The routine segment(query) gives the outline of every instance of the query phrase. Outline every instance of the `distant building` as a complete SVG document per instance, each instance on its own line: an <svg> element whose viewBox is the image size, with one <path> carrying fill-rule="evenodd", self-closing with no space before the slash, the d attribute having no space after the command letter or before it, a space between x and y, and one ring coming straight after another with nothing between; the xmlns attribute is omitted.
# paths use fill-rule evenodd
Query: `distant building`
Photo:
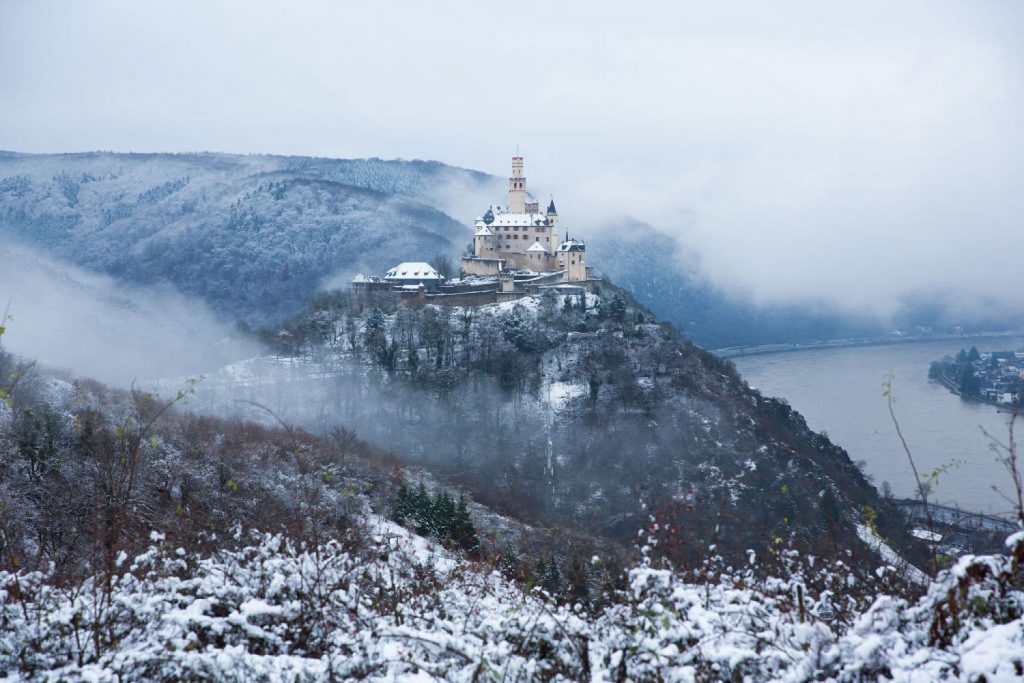
<svg viewBox="0 0 1024 683"><path fill-rule="evenodd" d="M512 174L508 180L508 206L492 205L474 222L473 257L463 257L462 265L463 273L474 275L496 275L508 268L525 269L539 273L563 272L565 281L573 282L587 279L585 243L578 239L559 240L559 219L553 198L544 213L539 212L539 203L527 192L523 157L516 155L512 160Z"/></svg>
<svg viewBox="0 0 1024 683"><path fill-rule="evenodd" d="M403 287L415 288L421 284L427 290L436 289L445 279L433 266L424 262L404 262L392 268L386 272L382 279L386 282Z"/></svg>

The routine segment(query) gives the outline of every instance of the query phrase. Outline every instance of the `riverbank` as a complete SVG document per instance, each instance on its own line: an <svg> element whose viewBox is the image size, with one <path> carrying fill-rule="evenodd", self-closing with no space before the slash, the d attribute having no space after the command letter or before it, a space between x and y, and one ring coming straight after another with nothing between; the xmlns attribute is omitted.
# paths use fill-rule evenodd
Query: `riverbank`
<svg viewBox="0 0 1024 683"><path fill-rule="evenodd" d="M972 402L993 407L1000 413L1013 413L1018 409L1013 408L1011 404L1002 403L980 396L963 393L956 378L949 374L949 367L942 369L937 381L942 385L950 392L964 401ZM929 378L933 381L937 380Z"/></svg>
<svg viewBox="0 0 1024 683"><path fill-rule="evenodd" d="M975 340L999 338L1014 338L1024 335L1024 330L1005 332L981 332L964 335L953 334L871 338L830 340L806 342L727 347L709 350L717 355L727 358L799 351L840 349L844 348L899 345L955 340Z"/></svg>
<svg viewBox="0 0 1024 683"><path fill-rule="evenodd" d="M1014 489L1004 464L993 451L987 433L1006 441L1009 415L984 404L953 398L943 384L927 379L927 369L934 359L953 354L962 346L976 345L981 352L1024 346L1024 335L1018 337L981 339L966 343L951 339L811 349L780 353L749 354L732 359L743 378L766 395L782 397L805 417L811 429L827 432L832 442L846 449L853 461L864 461L863 468L881 488L888 481L895 497L908 498L917 494L917 485L889 413L882 386L885 375L894 374L895 411L920 472L940 474L930 502L1002 517L1009 512L1005 498L992 488L1009 495Z"/></svg>

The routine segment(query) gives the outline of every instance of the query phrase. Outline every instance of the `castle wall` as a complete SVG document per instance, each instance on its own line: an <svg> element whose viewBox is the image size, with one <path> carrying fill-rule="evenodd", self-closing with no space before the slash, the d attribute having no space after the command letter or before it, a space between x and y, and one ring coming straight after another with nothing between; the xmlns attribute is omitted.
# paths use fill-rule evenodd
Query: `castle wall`
<svg viewBox="0 0 1024 683"><path fill-rule="evenodd" d="M491 257L486 254L495 252L482 251L482 254L476 257L462 257L462 272L468 275L487 276L498 276L502 269L505 267L506 259L498 257Z"/></svg>
<svg viewBox="0 0 1024 683"><path fill-rule="evenodd" d="M468 260L496 260L500 259L505 261L505 267L512 267L528 269L538 272L551 272L559 269L556 258L552 255L536 252L520 253L490 250L486 250L481 253L482 258L476 259L463 258L463 264Z"/></svg>

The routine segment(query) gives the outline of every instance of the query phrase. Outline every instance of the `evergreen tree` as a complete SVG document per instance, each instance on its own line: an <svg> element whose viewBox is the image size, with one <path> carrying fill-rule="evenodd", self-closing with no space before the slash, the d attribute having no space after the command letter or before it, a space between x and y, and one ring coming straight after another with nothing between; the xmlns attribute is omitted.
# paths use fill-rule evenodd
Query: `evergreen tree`
<svg viewBox="0 0 1024 683"><path fill-rule="evenodd" d="M556 562L553 560L546 565L543 575L541 577L541 586L550 596L557 596L560 592L562 583L562 579Z"/></svg>
<svg viewBox="0 0 1024 683"><path fill-rule="evenodd" d="M465 494L460 494L458 505L455 509L453 518L450 529L450 538L458 546L466 550L475 550L479 545L475 528L470 518L468 511L468 504Z"/></svg>
<svg viewBox="0 0 1024 683"><path fill-rule="evenodd" d="M627 311L626 304L620 293L616 292L610 300L608 304L608 309L607 314L610 319L618 322L622 322L626 319Z"/></svg>
<svg viewBox="0 0 1024 683"><path fill-rule="evenodd" d="M433 504L429 494L426 489L425 484L421 481L415 492L411 495L411 503L412 513L410 516L410 520L414 525L416 532L422 535L429 535L433 526Z"/></svg>
<svg viewBox="0 0 1024 683"><path fill-rule="evenodd" d="M403 482L397 492L393 506L393 516L396 522L403 525L413 514L412 497L407 485Z"/></svg>
<svg viewBox="0 0 1024 683"><path fill-rule="evenodd" d="M386 335L385 331L386 323L386 319L384 313L377 307L375 306L368 310L364 326L364 342L367 348L373 350L380 350L384 345L386 341Z"/></svg>
<svg viewBox="0 0 1024 683"><path fill-rule="evenodd" d="M967 363L962 366L960 371L959 382L961 394L967 396L977 396L980 390L980 384L975 373L975 369L971 364Z"/></svg>
<svg viewBox="0 0 1024 683"><path fill-rule="evenodd" d="M431 534L440 539L446 539L451 538L452 525L455 515L455 505L452 499L447 492L438 492L435 497L432 508L432 523Z"/></svg>

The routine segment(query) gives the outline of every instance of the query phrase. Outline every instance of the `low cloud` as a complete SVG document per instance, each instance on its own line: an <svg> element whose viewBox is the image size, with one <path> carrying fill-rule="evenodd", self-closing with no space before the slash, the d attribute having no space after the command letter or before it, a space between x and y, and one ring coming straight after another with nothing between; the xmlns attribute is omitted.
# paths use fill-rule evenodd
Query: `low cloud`
<svg viewBox="0 0 1024 683"><path fill-rule="evenodd" d="M157 378L199 375L217 368L230 361L258 353L255 345L240 340L231 328L217 321L204 305L166 289L125 288L110 278L91 274L19 246L1 246L0 251L0 307L7 306L10 317L2 344L13 353L46 365L69 369L75 374L124 387L136 382L143 386Z"/></svg>

